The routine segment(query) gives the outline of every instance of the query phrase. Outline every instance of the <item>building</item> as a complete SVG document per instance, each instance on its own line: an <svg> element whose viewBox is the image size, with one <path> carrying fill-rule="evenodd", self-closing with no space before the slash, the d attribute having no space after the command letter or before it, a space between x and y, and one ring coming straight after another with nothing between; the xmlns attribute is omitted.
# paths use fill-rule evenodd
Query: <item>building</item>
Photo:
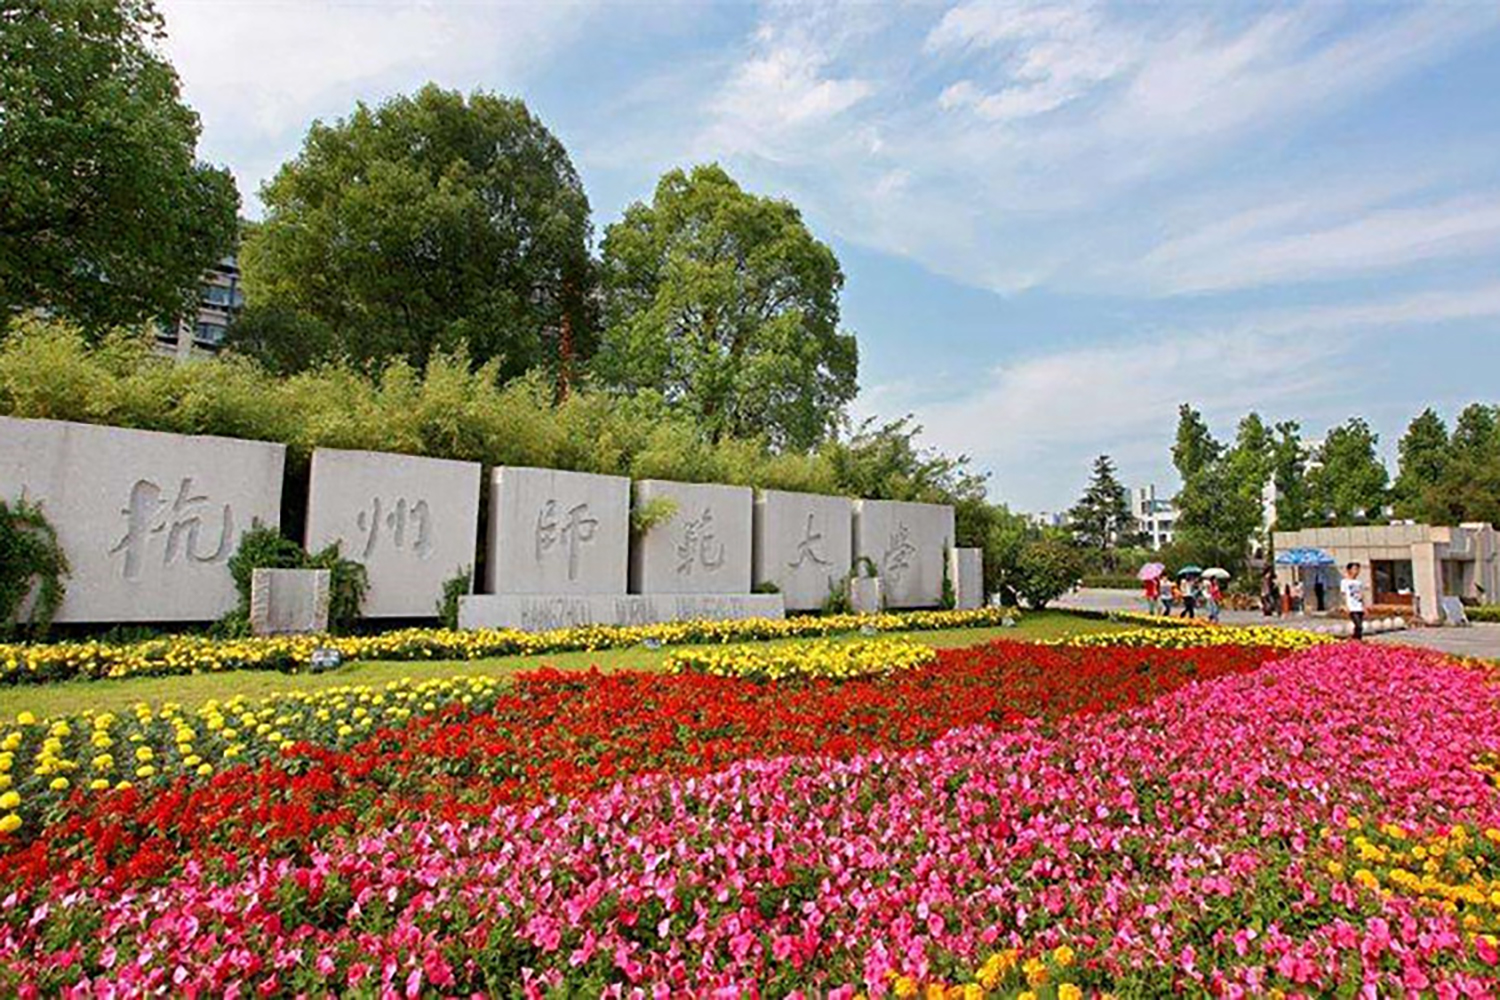
<svg viewBox="0 0 1500 1000"><path fill-rule="evenodd" d="M1155 484L1132 490L1132 513L1140 533L1145 536L1147 544L1151 549L1156 550L1171 544L1174 539L1178 512L1172 499L1158 497Z"/></svg>
<svg viewBox="0 0 1500 1000"><path fill-rule="evenodd" d="M1027 521L1032 527L1043 530L1050 529L1061 529L1067 527L1069 520L1065 513L1058 513L1043 511L1026 515Z"/></svg>
<svg viewBox="0 0 1500 1000"><path fill-rule="evenodd" d="M1309 607L1313 606L1313 588L1317 579L1323 580L1331 609L1337 602L1339 576L1347 563L1358 563L1373 604L1411 607L1424 621L1435 623L1442 621L1441 598L1454 597L1480 604L1500 603L1500 534L1488 523L1466 523L1456 527L1405 523L1399 524L1308 529L1274 533L1274 547L1280 553L1296 548L1317 548L1332 556L1335 565L1317 568L1277 567L1279 583L1287 584L1301 577Z"/></svg>
<svg viewBox="0 0 1500 1000"><path fill-rule="evenodd" d="M228 329L244 306L236 258L225 257L205 273L196 312L170 326L158 327L157 347L160 352L185 360L195 357L217 353L224 341Z"/></svg>

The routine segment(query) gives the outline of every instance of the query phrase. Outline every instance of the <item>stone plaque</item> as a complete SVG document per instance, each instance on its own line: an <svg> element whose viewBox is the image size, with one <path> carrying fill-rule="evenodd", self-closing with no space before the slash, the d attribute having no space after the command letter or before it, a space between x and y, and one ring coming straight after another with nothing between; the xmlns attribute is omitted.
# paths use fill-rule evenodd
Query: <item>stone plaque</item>
<svg viewBox="0 0 1500 1000"><path fill-rule="evenodd" d="M877 577L856 577L850 580L849 589L850 607L853 612L859 614L879 614L883 609L881 587L881 580Z"/></svg>
<svg viewBox="0 0 1500 1000"><path fill-rule="evenodd" d="M954 543L954 514L952 506L880 500L855 500L854 537L854 560L869 558L881 580L881 590L885 606L892 609L934 607L941 603L945 549Z"/></svg>
<svg viewBox="0 0 1500 1000"><path fill-rule="evenodd" d="M12 500L21 495L41 503L71 564L66 595L56 619L61 622L207 621L218 618L236 606L236 592L226 565L242 535L256 520L269 527L279 527L285 445L206 436L190 436L57 421L0 417L0 494Z"/></svg>
<svg viewBox="0 0 1500 1000"><path fill-rule="evenodd" d="M852 527L853 503L849 498L769 490L758 492L754 507L753 584L757 585L774 583L783 595L788 610L813 610L821 608L832 591L844 581L852 565Z"/></svg>
<svg viewBox="0 0 1500 1000"><path fill-rule="evenodd" d="M305 542L311 553L338 541L343 556L361 562L367 569L370 585L362 610L364 617L435 617L444 582L475 563L481 468L478 463L364 451L317 449L312 454Z"/></svg>
<svg viewBox="0 0 1500 1000"><path fill-rule="evenodd" d="M487 543L486 591L495 594L625 594L628 568L630 482L627 478L526 467L499 467L492 471Z"/></svg>
<svg viewBox="0 0 1500 1000"><path fill-rule="evenodd" d="M981 608L983 601L983 589L982 550L978 548L952 548L950 552L949 578L953 583L956 609L965 610Z"/></svg>
<svg viewBox="0 0 1500 1000"><path fill-rule="evenodd" d="M642 594L748 594L751 589L752 524L752 489L745 487L646 480L635 483L636 505L643 505L657 498L667 498L677 504L672 518L649 529L644 535L633 540L631 555L630 590Z"/></svg>
<svg viewBox="0 0 1500 1000"><path fill-rule="evenodd" d="M330 570L256 568L252 572L250 623L252 634L269 635L327 632L328 626L331 574Z"/></svg>
<svg viewBox="0 0 1500 1000"><path fill-rule="evenodd" d="M733 620L784 617L784 606L780 594L713 595L709 594L645 595L604 594L575 595L471 595L460 598L459 621L460 628L511 628L529 631L545 631L589 625L646 625L672 621L703 620Z"/></svg>

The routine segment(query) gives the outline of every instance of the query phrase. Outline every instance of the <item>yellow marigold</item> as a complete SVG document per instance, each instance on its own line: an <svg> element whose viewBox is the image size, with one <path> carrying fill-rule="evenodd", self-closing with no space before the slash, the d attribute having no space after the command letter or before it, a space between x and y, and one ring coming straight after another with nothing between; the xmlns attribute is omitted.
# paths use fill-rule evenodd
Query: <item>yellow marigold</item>
<svg viewBox="0 0 1500 1000"><path fill-rule="evenodd" d="M1083 991L1077 985L1070 983L1064 983L1059 985L1057 992L1058 1000L1083 1000Z"/></svg>
<svg viewBox="0 0 1500 1000"><path fill-rule="evenodd" d="M12 790L0 794L0 810L13 810L18 807L21 801L20 795L16 792Z"/></svg>
<svg viewBox="0 0 1500 1000"><path fill-rule="evenodd" d="M1053 960L1061 967L1065 968L1071 965L1075 959L1075 951L1069 946L1065 944L1056 948L1053 952Z"/></svg>
<svg viewBox="0 0 1500 1000"><path fill-rule="evenodd" d="M1045 962L1038 957L1033 957L1026 960L1022 967L1028 985L1035 987L1045 985L1048 981L1048 970Z"/></svg>
<svg viewBox="0 0 1500 1000"><path fill-rule="evenodd" d="M0 819L0 833L11 833L18 829L23 824L20 816L14 813L9 813Z"/></svg>
<svg viewBox="0 0 1500 1000"><path fill-rule="evenodd" d="M893 984L893 990L896 996L902 998L911 998L916 996L918 991L917 984L911 977L903 976L897 976Z"/></svg>

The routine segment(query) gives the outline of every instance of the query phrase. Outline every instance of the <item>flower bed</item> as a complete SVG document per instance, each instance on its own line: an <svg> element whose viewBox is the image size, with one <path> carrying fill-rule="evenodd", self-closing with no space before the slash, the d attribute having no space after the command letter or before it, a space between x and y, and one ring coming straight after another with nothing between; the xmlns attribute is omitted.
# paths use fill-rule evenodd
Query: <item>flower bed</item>
<svg viewBox="0 0 1500 1000"><path fill-rule="evenodd" d="M540 785L583 794L520 801L473 813L411 801L373 827L352 821L288 850L257 826L223 855L175 843L173 861L146 891L125 891L76 871L28 880L11 869L12 897L0 914L0 987L10 993L316 993L625 995L634 988L671 994L880 996L959 987L963 996L1014 995L1024 984L1059 995L1494 995L1498 901L1483 894L1457 907L1438 885L1494 885L1500 806L1492 780L1500 723L1493 677L1411 650L1347 644L1321 647L1261 666L1231 662L1233 648L1151 653L1130 649L1044 649L1026 661L1003 645L870 681L757 684L713 677L536 677L527 731L500 706L483 716L417 719L320 772L323 755L288 753L283 770L350 784L415 767L424 790L460 762L569 764ZM643 744L621 745L613 776L599 773L604 735L624 729ZM1177 682L1145 693L1129 680L1175 662ZM730 725L749 752L700 755ZM534 729L558 729L565 759L533 746ZM650 734L692 728L689 742L652 751ZM658 775L614 782L645 753ZM98 845L44 845L79 859ZM1433 873L1415 847L1444 852ZM474 744L503 738L525 755ZM965 716L985 697L993 711Z"/></svg>
<svg viewBox="0 0 1500 1000"><path fill-rule="evenodd" d="M993 627L1019 616L1011 609L985 608L969 610L897 612L874 615L797 616L785 619L699 620L639 626L588 626L537 633L506 629L455 630L409 628L370 636L295 636L224 640L198 636L179 636L133 643L70 642L0 645L0 683L23 683L79 679L200 673L230 670L294 670L306 668L316 648L335 648L344 660L406 661L483 658L622 648L649 642L672 645L826 636L870 629L881 632Z"/></svg>
<svg viewBox="0 0 1500 1000"><path fill-rule="evenodd" d="M13 778L17 802L0 817L17 817L9 854L0 854L0 878L18 873L37 879L63 868L81 873L154 876L196 850L300 850L309 835L353 824L371 825L414 812L480 818L500 804L595 791L623 778L648 772L703 773L749 757L784 754L828 754L843 758L877 748L922 746L953 728L977 725L1010 726L1030 717L1054 718L1139 704L1192 680L1251 670L1276 654L1274 650L1236 647L1173 651L1051 647L997 642L976 648L940 651L930 665L863 679L798 678L780 683L694 674L537 672L504 684L484 677L288 695L259 704L207 705L193 713L164 706L116 718L90 715L4 727L0 771Z"/></svg>
<svg viewBox="0 0 1500 1000"><path fill-rule="evenodd" d="M669 655L665 662L668 673L692 673L766 681L796 678L852 679L910 669L931 663L938 656L934 648L903 638L882 638L873 640L823 640L774 646L741 645L683 650Z"/></svg>

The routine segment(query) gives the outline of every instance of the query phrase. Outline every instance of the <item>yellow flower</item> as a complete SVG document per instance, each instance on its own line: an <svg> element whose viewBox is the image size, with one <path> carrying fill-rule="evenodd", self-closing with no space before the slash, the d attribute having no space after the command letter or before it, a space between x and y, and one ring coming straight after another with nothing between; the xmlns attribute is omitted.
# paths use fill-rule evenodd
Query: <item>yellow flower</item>
<svg viewBox="0 0 1500 1000"><path fill-rule="evenodd" d="M1065 944L1056 948L1053 953L1053 960L1061 967L1065 968L1071 965L1075 959L1075 952L1071 947Z"/></svg>
<svg viewBox="0 0 1500 1000"><path fill-rule="evenodd" d="M895 995L903 999L915 997L917 994L917 985L912 978L905 976L899 976L894 981L893 988Z"/></svg>
<svg viewBox="0 0 1500 1000"><path fill-rule="evenodd" d="M7 814L2 818L0 818L0 833L10 833L15 831L23 824L20 816L12 812Z"/></svg>
<svg viewBox="0 0 1500 1000"><path fill-rule="evenodd" d="M937 983L932 983L927 986L926 993L926 1000L946 1000L946 991L942 985Z"/></svg>
<svg viewBox="0 0 1500 1000"><path fill-rule="evenodd" d="M0 795L0 810L13 810L18 807L21 801L20 795L14 791L8 791Z"/></svg>
<svg viewBox="0 0 1500 1000"><path fill-rule="evenodd" d="M147 764L138 767L135 772L138 777L147 778L154 776L156 772L155 766Z"/></svg>
<svg viewBox="0 0 1500 1000"><path fill-rule="evenodd" d="M35 716L30 711L23 711L18 714L17 719L17 723L24 726L34 724L36 720Z"/></svg>
<svg viewBox="0 0 1500 1000"><path fill-rule="evenodd" d="M141 746L135 751L135 755L138 761L145 762L150 762L153 758L154 754L151 748L147 746Z"/></svg>
<svg viewBox="0 0 1500 1000"><path fill-rule="evenodd" d="M1048 980L1048 971L1045 962L1038 957L1032 957L1023 964L1022 969L1029 986L1038 987L1046 984Z"/></svg>
<svg viewBox="0 0 1500 1000"><path fill-rule="evenodd" d="M110 788L110 783L107 779L97 778L90 782L89 787L91 790L100 791Z"/></svg>
<svg viewBox="0 0 1500 1000"><path fill-rule="evenodd" d="M66 777L58 777L53 779L49 786L53 791L64 791L68 788L70 783Z"/></svg>
<svg viewBox="0 0 1500 1000"><path fill-rule="evenodd" d="M1069 983L1060 984L1057 991L1058 1000L1083 1000L1083 992L1077 985Z"/></svg>

